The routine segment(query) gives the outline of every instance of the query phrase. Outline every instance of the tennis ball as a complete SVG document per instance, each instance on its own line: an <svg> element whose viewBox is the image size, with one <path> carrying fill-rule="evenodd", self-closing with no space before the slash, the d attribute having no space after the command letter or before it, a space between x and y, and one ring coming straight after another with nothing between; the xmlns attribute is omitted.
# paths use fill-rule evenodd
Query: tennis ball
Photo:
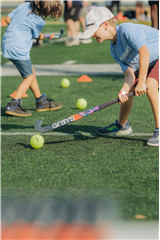
<svg viewBox="0 0 160 240"><path fill-rule="evenodd" d="M35 134L37 135L33 135L30 140L30 144L32 147L37 149L42 147L44 144L44 139L41 135Z"/></svg>
<svg viewBox="0 0 160 240"><path fill-rule="evenodd" d="M66 78L65 78L61 80L61 86L64 88L66 88L70 86L70 81Z"/></svg>
<svg viewBox="0 0 160 240"><path fill-rule="evenodd" d="M78 100L76 104L77 108L82 109L86 108L87 105L87 101L85 99L81 98L79 99Z"/></svg>

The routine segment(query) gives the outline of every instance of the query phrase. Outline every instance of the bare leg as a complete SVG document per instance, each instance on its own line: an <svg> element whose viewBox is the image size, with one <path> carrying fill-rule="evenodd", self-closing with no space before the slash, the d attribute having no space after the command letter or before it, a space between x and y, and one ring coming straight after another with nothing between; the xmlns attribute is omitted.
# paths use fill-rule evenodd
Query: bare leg
<svg viewBox="0 0 160 240"><path fill-rule="evenodd" d="M152 5L151 8L151 13L152 27L157 28L155 29L159 29L158 22L159 24L158 13L158 8L156 4L154 5Z"/></svg>
<svg viewBox="0 0 160 240"><path fill-rule="evenodd" d="M22 82L19 86L14 97L14 99L22 98L23 95L30 87L31 89L34 94L36 98L40 97L41 95L37 81L35 74L35 71L32 67L33 70L33 74L26 78L24 78Z"/></svg>
<svg viewBox="0 0 160 240"><path fill-rule="evenodd" d="M75 21L75 23L76 35L76 37L78 33L80 28L80 22L79 21Z"/></svg>
<svg viewBox="0 0 160 240"><path fill-rule="evenodd" d="M77 28L75 22L71 19L70 19L66 21L67 27L67 35L68 37L72 37L72 38L76 37L78 32L77 33Z"/></svg>
<svg viewBox="0 0 160 240"><path fill-rule="evenodd" d="M133 103L133 100L134 96L130 98L128 98L130 99L126 102L120 105L120 111L118 123L119 123L123 126L125 125L128 119L128 117L131 111ZM134 89L133 87L130 91L130 92L133 91L134 91Z"/></svg>
<svg viewBox="0 0 160 240"><path fill-rule="evenodd" d="M79 17L79 20L82 26L83 32L85 31L85 18L83 17Z"/></svg>
<svg viewBox="0 0 160 240"><path fill-rule="evenodd" d="M158 87L158 83L155 79L149 78L148 77L146 84L148 88L147 92L147 96L150 102L151 106L155 121L155 124L156 128L159 128L159 96Z"/></svg>

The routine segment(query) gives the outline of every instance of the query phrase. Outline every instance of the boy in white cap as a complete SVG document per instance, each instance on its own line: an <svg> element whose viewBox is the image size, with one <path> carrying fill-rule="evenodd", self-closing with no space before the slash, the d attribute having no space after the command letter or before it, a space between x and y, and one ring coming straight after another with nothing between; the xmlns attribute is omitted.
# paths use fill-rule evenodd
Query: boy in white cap
<svg viewBox="0 0 160 240"><path fill-rule="evenodd" d="M153 136L147 141L147 145L154 146L159 146L159 91L158 93L159 85L159 30L153 28L145 25L129 23L123 23L117 26L115 25L114 16L106 7L96 7L89 12L86 17L85 24L86 30L79 39L84 39L92 37L98 42L101 43L107 40L111 40L110 50L111 54L115 61L119 63L124 74L124 83L118 95L121 105L119 119L112 124L106 127L98 129L98 133L102 135L123 135L131 133L132 131L128 121L128 117L132 107L134 97L129 98L125 95L134 90L137 97L146 93L150 103L155 121L155 128ZM146 91L147 86L148 90Z"/></svg>

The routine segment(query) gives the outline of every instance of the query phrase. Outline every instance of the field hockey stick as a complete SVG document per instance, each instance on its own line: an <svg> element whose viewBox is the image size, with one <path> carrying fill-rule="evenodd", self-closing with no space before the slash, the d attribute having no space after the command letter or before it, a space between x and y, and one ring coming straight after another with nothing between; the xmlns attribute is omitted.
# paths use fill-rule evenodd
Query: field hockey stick
<svg viewBox="0 0 160 240"><path fill-rule="evenodd" d="M56 122L48 125L46 126L41 126L42 124L42 120L37 120L35 123L34 127L37 132L41 133L45 133L56 129L72 122L76 121L93 113L99 110L103 109L116 103L120 101L119 98L117 98L110 101L95 107L79 113L71 116L62 120ZM128 93L127 96L129 98L135 95L135 91Z"/></svg>
<svg viewBox="0 0 160 240"><path fill-rule="evenodd" d="M47 39L54 39L61 38L63 34L64 31L63 27L60 32L61 33L55 34L44 35L44 38Z"/></svg>

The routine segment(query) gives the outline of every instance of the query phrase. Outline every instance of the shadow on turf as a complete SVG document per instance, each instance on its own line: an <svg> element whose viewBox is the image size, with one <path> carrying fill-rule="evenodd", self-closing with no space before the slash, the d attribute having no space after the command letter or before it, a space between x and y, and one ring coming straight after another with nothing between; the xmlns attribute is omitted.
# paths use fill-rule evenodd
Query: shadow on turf
<svg viewBox="0 0 160 240"><path fill-rule="evenodd" d="M32 129L35 127L31 126L25 126L21 125L7 124L1 124L1 128L3 132L3 130L18 129Z"/></svg>
<svg viewBox="0 0 160 240"><path fill-rule="evenodd" d="M101 138L112 139L116 139L123 140L121 139L136 141L140 141L146 143L147 140L144 140L140 138L129 137L129 135L123 136L103 136L98 134L97 131L97 129L100 127L93 126L77 125L68 125L61 127L58 132L58 130L55 132L64 133L69 133L67 134L74 133L78 133L80 134L79 131L88 133L94 137L89 137L89 139ZM84 137L86 136L80 135L77 136L73 136L76 138L76 137L79 138Z"/></svg>
<svg viewBox="0 0 160 240"><path fill-rule="evenodd" d="M114 139L123 140L121 139L125 140L138 141L146 143L144 144L146 145L147 140L145 140L138 138L139 139L131 137L130 138L127 136L104 136L97 134L96 136L100 138Z"/></svg>
<svg viewBox="0 0 160 240"><path fill-rule="evenodd" d="M45 145L55 144L72 142L78 140L79 141L92 140L97 138L95 137L86 137L82 135L83 136L74 136L74 139L70 140L63 140L50 142L46 142ZM23 146L24 148L28 148L35 149L33 148L32 147L30 144L17 143L17 145Z"/></svg>

